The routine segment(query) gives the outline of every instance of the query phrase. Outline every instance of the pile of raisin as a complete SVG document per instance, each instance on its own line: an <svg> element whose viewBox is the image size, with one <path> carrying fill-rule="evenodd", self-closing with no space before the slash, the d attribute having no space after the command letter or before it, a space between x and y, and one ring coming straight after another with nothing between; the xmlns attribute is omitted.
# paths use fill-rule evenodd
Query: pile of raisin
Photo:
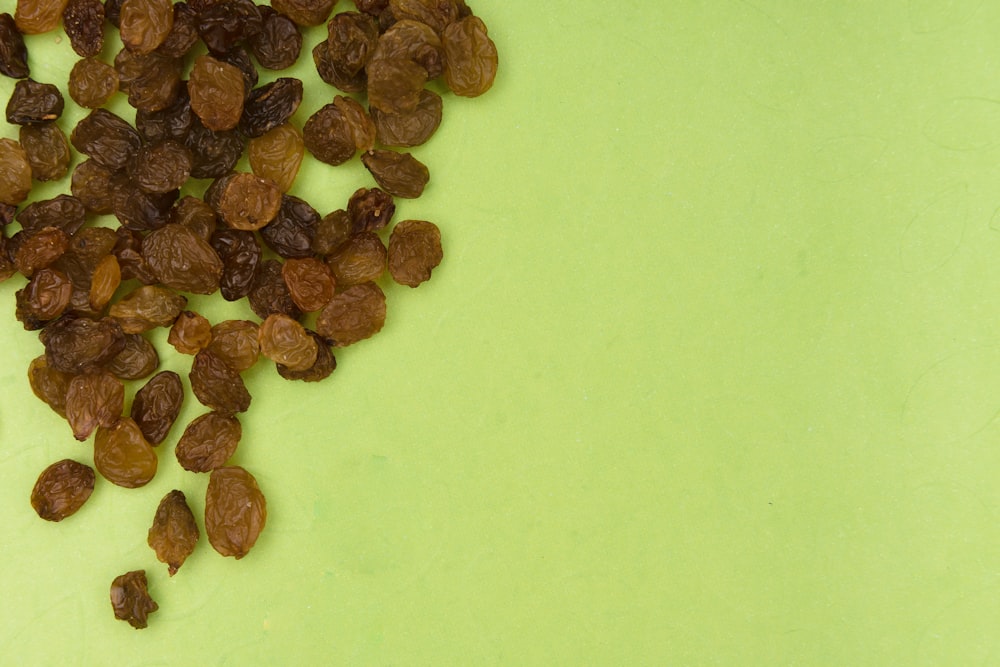
<svg viewBox="0 0 1000 667"><path fill-rule="evenodd" d="M267 522L266 500L251 472L228 463L244 437L240 416L253 402L242 374L265 356L284 379L311 382L325 380L337 367L334 351L380 332L386 318L385 277L412 288L426 282L442 260L441 231L424 219L393 222L398 199L418 198L429 184L429 169L408 150L428 142L442 122L443 99L426 85L438 79L455 95L475 98L492 88L498 55L485 25L462 0L356 0L354 9L333 14L337 0L187 0L17 0L14 14L0 13L0 74L17 80L5 108L6 122L18 126L18 139L0 138L0 280L19 279L15 315L26 331L37 332L42 348L27 370L31 390L67 423L67 438L93 442L92 466L66 458L42 470L29 498L40 518L60 522L82 509L99 478L123 488L148 485L161 463L157 448L174 433L176 462L187 471L209 475L202 528L181 490L173 490L153 509L146 542L173 577L202 537L220 554L240 559L250 553ZM334 167L358 158L371 175L338 211L322 212L289 192L307 155ZM23 37L61 27L78 59L62 82L32 79L32 56ZM110 594L115 617L141 629L156 609L144 570L132 570L114 579ZM177 432L174 426L186 397L181 376L159 369L161 354L190 355L190 389L205 411ZM189 308L188 294L216 295L227 301L247 301L247 318L213 322ZM316 82L284 76L258 86L259 69L282 71L296 63L304 50L316 68ZM330 101L295 123L305 87L330 84ZM63 193L48 199L31 198L33 185L44 180L66 184ZM119 94L135 109L134 123L104 107ZM89 110L75 127L65 128L60 121L67 103ZM103 60L108 25L116 29L122 45L112 59ZM166 327L171 350L157 350L146 334ZM325 36L308 45L309 28L325 25ZM251 171L236 170L245 155Z"/></svg>

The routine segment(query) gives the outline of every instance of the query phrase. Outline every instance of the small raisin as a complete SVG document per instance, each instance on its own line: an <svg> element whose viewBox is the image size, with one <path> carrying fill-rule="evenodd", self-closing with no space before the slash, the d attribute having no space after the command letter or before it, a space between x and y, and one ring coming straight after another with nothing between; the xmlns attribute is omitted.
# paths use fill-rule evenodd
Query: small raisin
<svg viewBox="0 0 1000 667"><path fill-rule="evenodd" d="M139 629L146 628L148 624L148 614L157 611L158 605L150 596L148 592L148 584L144 570L137 570L128 572L115 578L112 583L110 591L110 598L115 617L120 620L126 621L134 628Z"/></svg>
<svg viewBox="0 0 1000 667"><path fill-rule="evenodd" d="M90 497L94 488L95 476L93 469L88 466L70 459L63 459L47 467L39 476L31 494L31 505L43 520L58 522L76 513Z"/></svg>

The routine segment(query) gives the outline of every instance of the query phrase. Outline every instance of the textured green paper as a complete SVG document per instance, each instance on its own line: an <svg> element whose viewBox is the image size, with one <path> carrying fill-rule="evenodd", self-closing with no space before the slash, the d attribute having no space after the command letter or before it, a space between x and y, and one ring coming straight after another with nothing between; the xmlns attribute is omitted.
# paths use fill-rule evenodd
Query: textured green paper
<svg viewBox="0 0 1000 667"><path fill-rule="evenodd" d="M161 471L147 488L125 491L102 481L80 514L50 525L33 514L27 498L38 472L58 458L90 459L64 423L29 393L24 370L41 345L12 318L19 278L0 286L0 383L0 663L23 665L859 665L993 665L1000 661L1000 447L1000 8L980 0L889 0L885 2L476 2L501 53L495 89L476 101L446 96L444 124L430 143L413 151L432 171L424 197L400 203L398 217L434 219L442 228L446 258L429 283L415 290L387 284L389 317L384 332L339 354L336 375L321 385L285 383L263 362L246 376L254 399L235 461L253 471L269 500L269 524L256 547L242 562L221 558L204 542L172 580L144 543L156 503L170 488L184 489L200 517L207 478L181 471L172 454L182 423L159 450ZM145 567L161 609L142 633L113 620L107 594L115 574ZM305 169L294 190L325 214L371 180L359 166ZM74 58L62 32L29 38L35 78L60 83ZM251 316L247 307L197 296L190 305L216 318ZM296 124L331 99L332 88L309 84ZM185 374L189 360L170 353L158 333L164 366ZM83 113L69 101L61 125L67 132ZM321 27L306 34L306 54L324 34ZM182 422L204 411L189 399ZM42 185L39 198L62 191Z"/></svg>

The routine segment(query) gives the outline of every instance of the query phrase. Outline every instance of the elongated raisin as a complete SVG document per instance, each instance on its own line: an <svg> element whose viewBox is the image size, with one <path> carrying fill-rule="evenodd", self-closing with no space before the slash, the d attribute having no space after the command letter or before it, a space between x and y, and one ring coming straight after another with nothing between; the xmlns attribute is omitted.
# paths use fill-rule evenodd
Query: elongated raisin
<svg viewBox="0 0 1000 667"><path fill-rule="evenodd" d="M77 124L71 134L70 140L74 147L103 166L114 171L125 167L130 157L139 149L141 142L139 135L125 120L104 109L95 109Z"/></svg>
<svg viewBox="0 0 1000 667"><path fill-rule="evenodd" d="M122 350L125 344L125 338L120 325L112 318L103 318L99 320L64 315L44 328L40 334L40 339L45 347L47 364L52 368L67 373L75 374L99 369Z"/></svg>
<svg viewBox="0 0 1000 667"><path fill-rule="evenodd" d="M178 490L172 490L160 501L147 536L147 543L155 552L158 560L168 565L168 574L173 576L193 552L200 535L193 513L187 503L184 493Z"/></svg>
<svg viewBox="0 0 1000 667"><path fill-rule="evenodd" d="M66 235L74 235L86 223L86 211L82 202L74 196L64 195L59 195L53 199L41 200L36 201L24 207L16 216L24 231L31 235L36 234L46 228L54 228L62 230Z"/></svg>
<svg viewBox="0 0 1000 667"><path fill-rule="evenodd" d="M382 189L397 197L406 198L416 198L421 195L429 180L429 173L427 167L407 153L400 153L388 150L372 150L362 154L362 162Z"/></svg>
<svg viewBox="0 0 1000 667"><path fill-rule="evenodd" d="M141 333L159 327L169 327L184 308L187 302L187 298L164 287L153 285L145 285L134 289L110 307L109 315L119 322L122 330L126 333Z"/></svg>
<svg viewBox="0 0 1000 667"><path fill-rule="evenodd" d="M115 578L112 583L110 591L111 604L116 618L127 622L136 629L146 628L148 624L148 614L157 611L158 605L148 594L148 584L144 570L137 570L128 572Z"/></svg>
<svg viewBox="0 0 1000 667"><path fill-rule="evenodd" d="M26 199L31 190L32 184L32 172L30 163L24 150L17 141L6 138L0 138L0 203L10 205L16 205Z"/></svg>
<svg viewBox="0 0 1000 667"><path fill-rule="evenodd" d="M166 438L180 411L184 396L184 390L179 375L172 371L161 371L149 379L142 388L137 391L130 410L130 415L150 445L158 445Z"/></svg>
<svg viewBox="0 0 1000 667"><path fill-rule="evenodd" d="M31 167L33 179L40 181L48 181L59 180L67 174L71 157L69 143L64 133L54 122L37 125L22 125L19 130L19 139Z"/></svg>
<svg viewBox="0 0 1000 667"><path fill-rule="evenodd" d="M130 417L123 417L112 427L99 427L96 432L94 444L94 465L103 477L114 484L127 488L135 488L145 485L155 476L158 461L155 451L145 439L141 431Z"/></svg>
<svg viewBox="0 0 1000 667"><path fill-rule="evenodd" d="M225 300L234 301L249 295L262 254L261 248L253 232L229 229L218 229L212 234L211 244L222 260L223 268L220 280L220 292Z"/></svg>
<svg viewBox="0 0 1000 667"><path fill-rule="evenodd" d="M207 55L196 58L188 84L188 92L190 96L192 109L208 129L215 131L229 130L236 127L242 115L244 99L244 88L243 77L238 68Z"/></svg>
<svg viewBox="0 0 1000 667"><path fill-rule="evenodd" d="M117 423L122 414L124 402L124 385L108 371L93 373L85 373L74 377L69 386L66 401L66 415L75 438L80 441L85 441L98 426L111 427Z"/></svg>
<svg viewBox="0 0 1000 667"><path fill-rule="evenodd" d="M27 60L27 50L21 33L16 25L13 17L8 13L0 13L0 73L15 79L29 77L30 70Z"/></svg>
<svg viewBox="0 0 1000 667"><path fill-rule="evenodd" d="M248 155L251 168L254 174L275 183L282 192L288 192L294 182L299 170L305 151L303 136L300 130L290 123L285 123L250 141Z"/></svg>
<svg viewBox="0 0 1000 667"><path fill-rule="evenodd" d="M239 559L245 556L255 544L265 526L267 517L266 502L253 475L237 465L214 469L211 474L206 494L205 515L205 529L210 543L217 552L224 556L232 556Z"/></svg>
<svg viewBox="0 0 1000 667"><path fill-rule="evenodd" d="M31 361L28 372L29 383L33 393L56 413L65 418L66 414L66 399L70 383L74 376L51 367L47 361L44 354Z"/></svg>
<svg viewBox="0 0 1000 667"><path fill-rule="evenodd" d="M142 252L149 266L162 284L177 290L201 294L211 294L218 290L223 267L222 262L215 250L191 228L175 223L171 223L145 237L142 244Z"/></svg>
<svg viewBox="0 0 1000 667"><path fill-rule="evenodd" d="M76 53L82 57L97 56L101 52L104 42L104 20L105 16L104 7L100 0L69 0L63 12L62 18L65 31L70 40L71 46Z"/></svg>
<svg viewBox="0 0 1000 667"><path fill-rule="evenodd" d="M205 349L195 355L189 377L192 390L198 400L204 405L216 411L226 414L232 414L246 411L251 403L251 397L240 375L217 356Z"/></svg>
<svg viewBox="0 0 1000 667"><path fill-rule="evenodd" d="M245 102L238 129L245 135L252 138L261 136L267 132L287 122L299 107L303 93L302 83L298 78L283 77L253 90Z"/></svg>
<svg viewBox="0 0 1000 667"><path fill-rule="evenodd" d="M444 73L445 82L455 94L467 97L475 97L484 93L491 88L495 79L498 63L497 48L488 35L486 26L479 17L469 16L447 26L442 35L446 65Z"/></svg>
<svg viewBox="0 0 1000 667"><path fill-rule="evenodd" d="M235 453L242 435L242 426L235 416L212 412L196 417L187 427L176 444L175 453L178 461L183 468L192 472L209 472L225 465L226 461Z"/></svg>
<svg viewBox="0 0 1000 667"><path fill-rule="evenodd" d="M313 207L302 199L289 195L283 195L278 213L268 225L259 231L265 243L283 258L303 258L311 256L312 252L311 248L320 217Z"/></svg>
<svg viewBox="0 0 1000 667"><path fill-rule="evenodd" d="M88 296L89 304L94 311L100 312L109 302L121 283L121 270L116 257L109 253L102 258L93 271Z"/></svg>
<svg viewBox="0 0 1000 667"><path fill-rule="evenodd" d="M31 505L43 520L58 522L76 513L91 496L95 482L95 474L92 468L81 463L68 459L63 459L47 467L40 475L31 493Z"/></svg>
<svg viewBox="0 0 1000 667"><path fill-rule="evenodd" d="M432 223L420 220L405 220L395 226L390 237L388 252L388 268L395 282L414 288L431 277L431 271L440 264L443 256L440 232L437 226Z"/></svg>

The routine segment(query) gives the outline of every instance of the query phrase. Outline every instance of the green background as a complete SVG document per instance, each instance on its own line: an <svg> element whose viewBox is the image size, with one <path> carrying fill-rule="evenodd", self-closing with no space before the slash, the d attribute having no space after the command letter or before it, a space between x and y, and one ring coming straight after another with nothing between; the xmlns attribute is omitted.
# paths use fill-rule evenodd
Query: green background
<svg viewBox="0 0 1000 667"><path fill-rule="evenodd" d="M156 503L172 487L184 490L200 516L207 477L182 471L171 454L181 423L159 450L161 471L145 489L124 490L101 480L85 508L59 525L40 521L27 502L37 473L58 458L90 459L90 445L75 443L66 424L30 394L24 372L41 345L12 318L18 277L0 287L0 307L9 314L0 349L0 655L11 664L637 665L1000 665L1000 448L1000 6L978 0L622 2L476 2L501 55L495 88L479 99L445 98L445 121L430 143L413 151L433 175L423 198L400 202L396 217L434 219L442 229L446 257L430 282L414 290L386 282L389 316L383 333L339 353L335 376L320 385L286 383L264 361L245 375L254 399L234 461L253 471L268 499L269 523L255 549L242 561L220 558L204 541L172 580L144 542ZM113 619L106 595L115 574L145 567L161 609L141 633ZM358 164L304 169L294 189L325 214L371 180ZM34 78L62 83L74 57L61 31L28 39ZM252 316L247 306L196 296L190 306L215 318ZM311 82L296 124L333 96L333 88ZM185 374L190 360L168 349L157 332L164 366ZM69 99L61 125L67 132L83 113ZM204 411L189 399L181 422ZM324 36L321 28L306 33L307 50ZM52 197L61 187L44 185L33 196Z"/></svg>

